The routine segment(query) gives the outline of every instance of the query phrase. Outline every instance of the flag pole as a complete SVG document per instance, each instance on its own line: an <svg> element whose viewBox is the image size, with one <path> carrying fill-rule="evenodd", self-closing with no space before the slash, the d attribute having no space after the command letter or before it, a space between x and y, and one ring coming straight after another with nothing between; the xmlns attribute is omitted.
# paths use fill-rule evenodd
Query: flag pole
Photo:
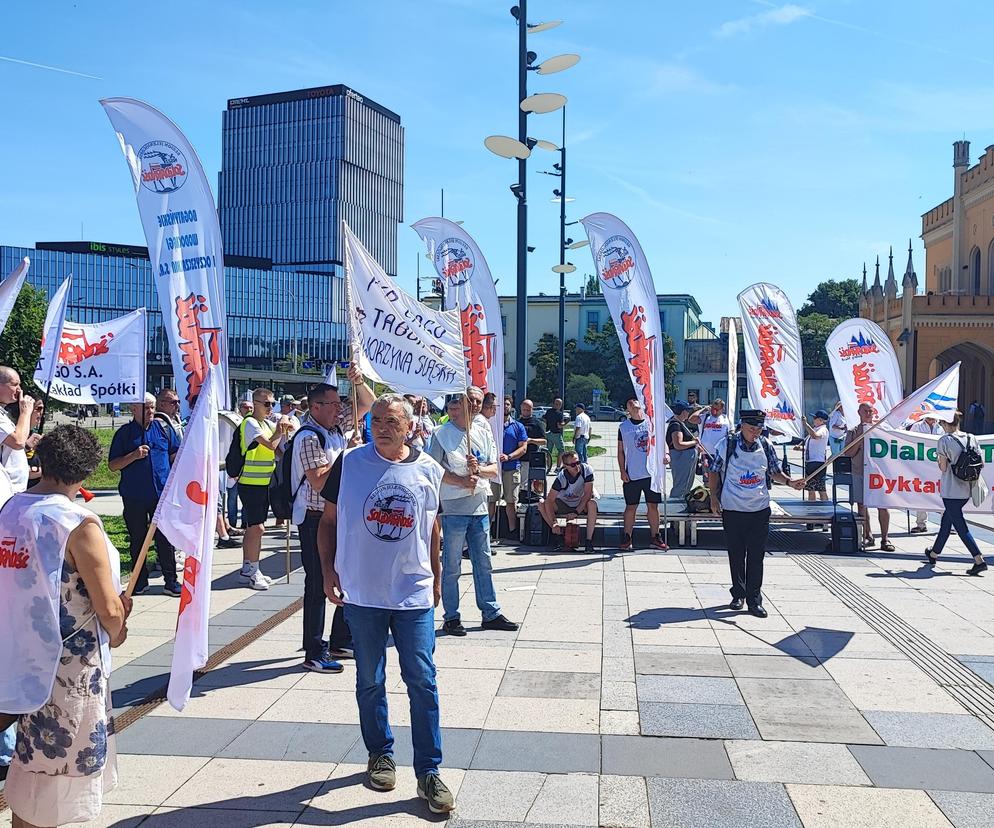
<svg viewBox="0 0 994 828"><path fill-rule="evenodd" d="M288 520L286 525L285 544L286 579L286 583L290 585L291 561L291 540L290 523L292 523Z"/></svg>
<svg viewBox="0 0 994 828"><path fill-rule="evenodd" d="M132 563L131 577L125 590L125 596L130 598L135 590L138 575L145 563L147 555L157 528L157 523L153 520L150 523L137 558Z"/></svg>

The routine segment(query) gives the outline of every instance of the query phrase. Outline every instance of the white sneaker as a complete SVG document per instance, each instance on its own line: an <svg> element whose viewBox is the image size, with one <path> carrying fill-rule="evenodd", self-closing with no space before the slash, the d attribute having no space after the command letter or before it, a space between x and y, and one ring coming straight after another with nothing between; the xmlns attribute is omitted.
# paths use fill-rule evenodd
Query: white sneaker
<svg viewBox="0 0 994 828"><path fill-rule="evenodd" d="M271 580L257 570L253 575L248 585L251 589L258 590L268 590L270 587Z"/></svg>

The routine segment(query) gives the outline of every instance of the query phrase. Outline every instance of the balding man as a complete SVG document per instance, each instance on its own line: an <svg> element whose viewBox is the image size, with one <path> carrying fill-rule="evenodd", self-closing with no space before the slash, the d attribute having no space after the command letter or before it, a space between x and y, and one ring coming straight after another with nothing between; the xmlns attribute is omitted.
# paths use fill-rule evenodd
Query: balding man
<svg viewBox="0 0 994 828"><path fill-rule="evenodd" d="M24 492L27 488L29 477L29 466L25 450L39 439L31 436L31 420L35 405L34 399L23 393L18 372L12 368L0 365L0 464L10 481L10 487L13 493ZM16 423L7 415L6 406L18 402L18 415Z"/></svg>
<svg viewBox="0 0 994 828"><path fill-rule="evenodd" d="M180 399L175 389L166 388L160 391L156 398L156 408L154 417L166 426L174 431L178 439L182 440L183 434L183 424L180 414Z"/></svg>

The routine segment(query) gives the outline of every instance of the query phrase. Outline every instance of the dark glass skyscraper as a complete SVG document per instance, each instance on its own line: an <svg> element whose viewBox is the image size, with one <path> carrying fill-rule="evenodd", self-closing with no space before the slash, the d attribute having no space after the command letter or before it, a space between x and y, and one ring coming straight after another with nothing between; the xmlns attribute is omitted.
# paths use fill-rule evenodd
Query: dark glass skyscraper
<svg viewBox="0 0 994 828"><path fill-rule="evenodd" d="M226 253L270 258L275 266L342 276L343 253L340 238L340 222L344 219L387 272L397 275L397 224L403 220L403 131L399 116L342 84L324 87L229 100L222 117L222 169L219 179L219 215Z"/></svg>

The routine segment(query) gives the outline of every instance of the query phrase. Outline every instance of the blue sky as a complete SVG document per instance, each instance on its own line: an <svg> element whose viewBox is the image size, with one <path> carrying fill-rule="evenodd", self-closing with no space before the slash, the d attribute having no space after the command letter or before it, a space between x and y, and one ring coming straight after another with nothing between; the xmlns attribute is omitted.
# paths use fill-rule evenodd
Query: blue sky
<svg viewBox="0 0 994 828"><path fill-rule="evenodd" d="M903 271L910 236L920 276L924 270L919 215L952 194L951 143L966 134L973 162L994 139L994 96L991 17L987 3L830 0L794 3L718 0L702 3L631 0L531 0L529 20L565 19L562 27L529 37L540 60L566 51L581 54L581 64L561 74L531 78L530 91L556 91L568 96L570 220L597 211L615 212L640 236L660 292L693 292L710 321L736 311L735 294L754 280L777 282L798 306L818 280L859 275L862 264L895 245L897 272ZM343 82L399 113L406 130L405 225L438 212L442 187L447 217L463 220L486 254L501 293L513 292L515 261L514 163L494 157L481 145L485 135L516 132L515 26L506 0L212 2L147 5L119 2L5 4L0 14L0 109L5 115L0 140L0 244L81 238L105 241L144 244L127 169L97 98L116 95L143 98L173 117L197 149L215 187L220 160L220 114L228 98ZM536 173L557 158L536 150L530 165L530 291L556 293L556 278L548 269L558 261L558 205L549 203L556 180ZM399 229L402 282L411 289L420 243L412 229ZM559 142L559 114L530 116L531 135ZM588 250L571 251L574 288L592 267Z"/></svg>

